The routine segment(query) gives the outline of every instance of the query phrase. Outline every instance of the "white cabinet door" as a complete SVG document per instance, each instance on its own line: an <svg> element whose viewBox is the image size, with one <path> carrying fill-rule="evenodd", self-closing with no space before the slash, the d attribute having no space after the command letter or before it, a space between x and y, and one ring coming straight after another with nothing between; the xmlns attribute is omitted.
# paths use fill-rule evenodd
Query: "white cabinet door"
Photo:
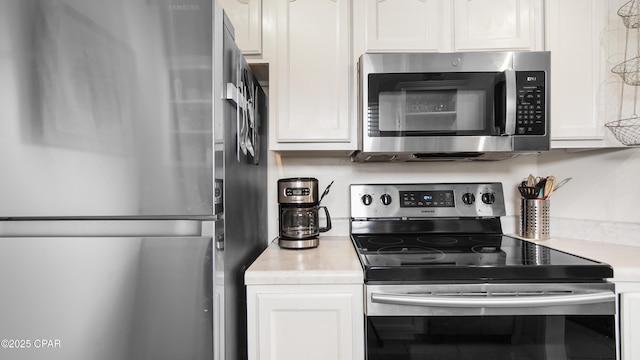
<svg viewBox="0 0 640 360"><path fill-rule="evenodd" d="M640 339L640 293L622 293L620 302L621 311L621 360L627 360L640 359L640 344L637 339Z"/></svg>
<svg viewBox="0 0 640 360"><path fill-rule="evenodd" d="M547 0L545 5L546 13L546 50L551 51L551 102L551 130L552 148L582 148L620 146L604 125L607 121L608 114L614 113L618 100L613 100L619 90L619 85L614 85L614 90L607 84L613 76L609 71L607 64L607 52L605 39L613 34L608 29L609 25L608 20L611 11L608 7L608 2L599 0Z"/></svg>
<svg viewBox="0 0 640 360"><path fill-rule="evenodd" d="M275 150L313 150L317 149L354 150L356 146L355 137L355 120L352 116L352 99L351 76L354 66L351 61L351 0L277 0L276 59L276 74L270 82L270 90L276 97L271 119L276 122L276 142L271 148Z"/></svg>
<svg viewBox="0 0 640 360"><path fill-rule="evenodd" d="M364 51L440 51L448 47L450 43L451 32L447 30L451 25L449 16L444 16L450 8L449 1L437 0L361 0L357 3L359 9L354 16L362 16L364 23L357 23L364 28Z"/></svg>
<svg viewBox="0 0 640 360"><path fill-rule="evenodd" d="M546 13L546 32L547 50L551 51L551 134L553 140L602 139L604 128L598 119L597 90L602 80L604 65L601 61L599 36L606 24L606 2L599 0L565 0L561 1L547 0ZM572 21L566 21L569 16Z"/></svg>
<svg viewBox="0 0 640 360"><path fill-rule="evenodd" d="M501 50L541 50L543 46L543 0L457 0L453 1L449 0L358 0L355 22L357 38L365 43L361 51L373 52L378 51L439 51L443 52L456 51ZM361 36L359 27L365 27Z"/></svg>
<svg viewBox="0 0 640 360"><path fill-rule="evenodd" d="M363 292L362 285L263 285L263 286L247 286L248 306L248 348L250 360L291 360L364 359L364 333Z"/></svg>
<svg viewBox="0 0 640 360"><path fill-rule="evenodd" d="M454 49L458 51L479 50L538 50L542 48L543 21L542 0L454 0Z"/></svg>
<svg viewBox="0 0 640 360"><path fill-rule="evenodd" d="M235 32L235 42L245 55L258 55L262 53L262 0L217 0L233 24Z"/></svg>

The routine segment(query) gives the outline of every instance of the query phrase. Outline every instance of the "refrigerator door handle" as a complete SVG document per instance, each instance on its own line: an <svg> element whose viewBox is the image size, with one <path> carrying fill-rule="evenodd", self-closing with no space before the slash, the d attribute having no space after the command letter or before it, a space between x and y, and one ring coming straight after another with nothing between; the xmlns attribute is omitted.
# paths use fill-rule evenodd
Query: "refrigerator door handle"
<svg viewBox="0 0 640 360"><path fill-rule="evenodd" d="M203 221L202 224L201 236L205 237L209 237L213 238L216 250L223 251L224 249L224 236L223 225L223 221L219 220L220 221ZM220 227L216 230L216 223L218 227Z"/></svg>
<svg viewBox="0 0 640 360"><path fill-rule="evenodd" d="M90 237L94 236L111 237L143 237L164 236L187 237L201 237L203 231L202 220L186 219L166 220L162 219L150 220L115 219L111 220L93 219L57 219L55 220L13 220L0 222L0 236L7 237Z"/></svg>
<svg viewBox="0 0 640 360"><path fill-rule="evenodd" d="M223 234L221 235L216 236L215 241L215 246L216 250L220 251L224 251L224 236Z"/></svg>

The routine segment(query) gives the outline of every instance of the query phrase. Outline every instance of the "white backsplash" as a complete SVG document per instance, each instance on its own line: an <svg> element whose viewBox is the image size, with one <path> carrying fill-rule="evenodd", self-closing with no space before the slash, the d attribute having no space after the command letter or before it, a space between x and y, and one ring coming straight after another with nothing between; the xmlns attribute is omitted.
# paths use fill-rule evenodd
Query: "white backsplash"
<svg viewBox="0 0 640 360"><path fill-rule="evenodd" d="M346 157L279 156L271 151L270 155L269 190L270 194L269 231L271 238L278 237L277 179L288 177L317 177L321 192L331 181L335 181L330 192L321 203L329 208L334 228L324 235L331 236L349 235L349 185L359 183L410 183L480 181L494 181L503 183L505 194L507 215L502 220L504 233L516 234L519 211L519 195L516 190L517 184L529 173L541 176L554 175L560 180L568 176L574 178L551 197L551 237L563 237L640 246L640 163L640 148L626 148L621 150L598 150L578 152L555 151L537 156L524 156L502 161L490 162L367 163L353 163Z"/></svg>
<svg viewBox="0 0 640 360"><path fill-rule="evenodd" d="M272 153L273 157L269 159L270 163L269 184L270 199L269 230L272 238L278 235L277 179L295 177L314 177L318 179L320 193L332 181L334 181L329 194L323 199L322 205L326 205L331 215L333 228L325 235L332 236L348 235L350 209L349 184L369 183L409 183L472 182L502 182L505 193L507 215L515 215L519 208L519 196L516 185L536 167L536 156L525 156L501 161L400 163L353 163L348 158L291 156L278 156Z"/></svg>
<svg viewBox="0 0 640 360"><path fill-rule="evenodd" d="M569 152L557 151L538 157L538 171L542 174L553 174L560 180L566 177L574 178L551 196L551 236L563 237L629 245L640 246L640 152L640 148L622 148L613 150L598 150L578 152Z"/></svg>
<svg viewBox="0 0 640 360"><path fill-rule="evenodd" d="M610 222L599 221L580 219L554 218L552 217L550 223L550 238L567 238L616 244L635 246L640 246L640 223L632 223ZM519 215L502 217L502 226L504 234L518 234Z"/></svg>
<svg viewBox="0 0 640 360"><path fill-rule="evenodd" d="M550 226L552 237L572 238L593 241L635 246L640 246L640 223L607 222L579 219L552 218Z"/></svg>

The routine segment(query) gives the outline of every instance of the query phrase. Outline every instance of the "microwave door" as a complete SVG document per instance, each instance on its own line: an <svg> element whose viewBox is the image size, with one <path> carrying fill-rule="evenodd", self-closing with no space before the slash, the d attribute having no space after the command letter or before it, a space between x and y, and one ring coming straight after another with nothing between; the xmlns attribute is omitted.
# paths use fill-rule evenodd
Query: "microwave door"
<svg viewBox="0 0 640 360"><path fill-rule="evenodd" d="M380 132L388 135L421 136L455 136L459 135L474 136L487 136L502 135L505 131L504 109L506 101L502 99L494 99L494 88L488 89L471 85L467 82L446 86L440 83L436 86L420 86L404 87L396 91L386 91L378 93L379 115L377 126ZM499 112L499 116L494 116L493 111ZM504 97L504 91L500 91L501 97Z"/></svg>

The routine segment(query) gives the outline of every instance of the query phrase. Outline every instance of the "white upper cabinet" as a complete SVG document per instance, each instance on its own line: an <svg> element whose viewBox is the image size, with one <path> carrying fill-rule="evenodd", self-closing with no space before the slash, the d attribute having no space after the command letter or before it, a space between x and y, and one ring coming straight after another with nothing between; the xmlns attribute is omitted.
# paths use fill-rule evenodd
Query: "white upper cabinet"
<svg viewBox="0 0 640 360"><path fill-rule="evenodd" d="M543 15L542 0L363 0L358 0L357 5L360 11L356 12L356 28L364 27L363 51L371 52L382 51L432 51L436 52L489 50L541 50L543 35Z"/></svg>
<svg viewBox="0 0 640 360"><path fill-rule="evenodd" d="M275 134L275 142L271 143L271 150L355 150L356 144L355 120L354 115L352 81L353 69L351 41L352 37L351 26L352 0L272 0L275 5L276 31L275 72L271 69L270 92L272 96L270 118L274 120Z"/></svg>
<svg viewBox="0 0 640 360"><path fill-rule="evenodd" d="M609 9L609 2L600 0L547 0L545 5L546 13L546 50L551 51L551 126L552 148L592 148L621 146L603 124L615 118L620 102L619 94L622 81L609 72L608 58L616 42L624 41L624 33L614 29L622 26L622 22L616 14L616 5ZM617 54L622 62L623 54Z"/></svg>
<svg viewBox="0 0 640 360"><path fill-rule="evenodd" d="M541 50L543 35L543 12L541 0L455 0L453 12L454 32L454 51L491 50Z"/></svg>
<svg viewBox="0 0 640 360"><path fill-rule="evenodd" d="M438 51L446 46L449 42L450 32L444 31L451 26L448 17L441 16L445 13L445 8L449 8L448 3L438 0L365 0L357 2L361 6L360 13L364 14L364 31L366 50L371 51Z"/></svg>
<svg viewBox="0 0 640 360"><path fill-rule="evenodd" d="M220 5L224 10L234 27L235 33L235 40L238 46L245 55L260 55L262 51L262 0L217 0Z"/></svg>

